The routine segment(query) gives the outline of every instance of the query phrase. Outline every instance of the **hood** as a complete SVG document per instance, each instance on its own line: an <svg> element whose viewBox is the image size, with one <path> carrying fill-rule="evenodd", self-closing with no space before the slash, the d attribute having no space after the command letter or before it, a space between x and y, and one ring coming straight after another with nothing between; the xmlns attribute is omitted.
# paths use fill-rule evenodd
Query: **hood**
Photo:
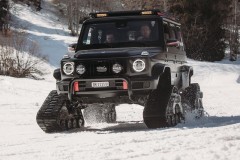
<svg viewBox="0 0 240 160"><path fill-rule="evenodd" d="M121 58L126 57L145 56L150 56L150 57L160 53L163 50L160 48L154 47L138 48L132 47L130 48L108 48L100 49L86 50L78 51L74 56L74 57L79 59L90 58L102 58L117 57Z"/></svg>

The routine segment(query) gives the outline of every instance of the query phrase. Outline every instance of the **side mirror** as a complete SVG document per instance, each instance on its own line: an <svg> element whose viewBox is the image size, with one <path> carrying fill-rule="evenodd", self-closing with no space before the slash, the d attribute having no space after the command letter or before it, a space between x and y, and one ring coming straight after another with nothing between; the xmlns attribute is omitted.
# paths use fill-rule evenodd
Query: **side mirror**
<svg viewBox="0 0 240 160"><path fill-rule="evenodd" d="M75 52L76 51L77 43L73 43L75 44L70 44L68 47L68 52Z"/></svg>
<svg viewBox="0 0 240 160"><path fill-rule="evenodd" d="M166 45L168 47L174 47L179 48L180 46L180 42L177 40L167 40Z"/></svg>

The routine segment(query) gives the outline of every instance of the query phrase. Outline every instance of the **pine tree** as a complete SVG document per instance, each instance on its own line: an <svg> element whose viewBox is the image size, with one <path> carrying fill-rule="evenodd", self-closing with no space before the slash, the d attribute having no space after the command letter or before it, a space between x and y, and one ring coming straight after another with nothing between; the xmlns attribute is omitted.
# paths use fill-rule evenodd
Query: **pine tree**
<svg viewBox="0 0 240 160"><path fill-rule="evenodd" d="M8 17L9 7L7 6L9 6L8 2L9 4L8 0L1 0L0 3L0 29L2 32L4 28L5 30L7 23L8 25Z"/></svg>
<svg viewBox="0 0 240 160"><path fill-rule="evenodd" d="M230 51L230 55L229 59L232 61L236 61L237 59L237 54L240 54L240 49L239 51L240 46L239 42L240 38L239 32L240 24L240 10L239 12L240 6L240 0L232 0L231 6L231 10L228 15L229 15L228 19L226 21L226 25L225 27L227 28L226 37L227 38L229 43L228 43Z"/></svg>
<svg viewBox="0 0 240 160"><path fill-rule="evenodd" d="M214 61L220 60L224 57L226 45L224 40L225 36L224 22L227 17L227 14L229 11L230 0L210 0L212 1L206 0L170 0L171 7L170 10L178 16L182 24L182 26L186 48L187 56L191 58L199 60Z"/></svg>
<svg viewBox="0 0 240 160"><path fill-rule="evenodd" d="M167 0L122 0L123 5L124 3L125 9L126 10L142 10L155 9L159 9L163 11L166 10L165 5L167 2Z"/></svg>

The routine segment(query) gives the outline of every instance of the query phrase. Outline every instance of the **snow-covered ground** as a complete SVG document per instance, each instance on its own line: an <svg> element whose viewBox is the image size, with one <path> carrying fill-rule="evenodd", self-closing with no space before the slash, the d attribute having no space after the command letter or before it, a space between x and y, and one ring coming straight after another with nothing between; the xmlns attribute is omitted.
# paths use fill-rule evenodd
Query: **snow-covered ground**
<svg viewBox="0 0 240 160"><path fill-rule="evenodd" d="M216 63L200 62L189 60L189 65L193 65L195 73L192 81L200 83L204 96L203 100L205 109L209 115L199 120L195 120L189 116L185 124L180 124L172 128L157 129L151 130L147 129L142 120L143 106L123 104L117 107L117 123L113 124L101 124L89 125L88 123L84 129L79 129L69 132L49 134L44 133L38 126L36 122L36 114L41 105L48 94L51 90L55 89L55 82L51 74L45 75L45 80L19 79L10 77L0 76L0 160L8 160L63 159L73 160L78 159L84 160L101 159L115 159L113 160L127 159L137 160L154 159L165 160L163 159L178 160L212 159L214 160L239 159L240 155L240 61L232 62L225 60ZM36 13L25 7L18 5L17 8L19 11L15 18L23 23L28 24L29 37L38 42L42 50L42 53L49 55L50 63L57 67L59 61L66 50L67 43L74 42L76 38L68 36L68 30L61 30L67 27L60 23L49 8L43 9L40 13ZM46 69L53 71L53 67L49 65ZM44 0L45 5L49 2Z"/></svg>

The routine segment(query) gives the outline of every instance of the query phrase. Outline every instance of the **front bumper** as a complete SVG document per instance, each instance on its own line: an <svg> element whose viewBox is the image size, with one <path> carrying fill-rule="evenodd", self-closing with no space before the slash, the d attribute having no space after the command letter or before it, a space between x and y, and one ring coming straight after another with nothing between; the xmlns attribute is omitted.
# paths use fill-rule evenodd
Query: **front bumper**
<svg viewBox="0 0 240 160"><path fill-rule="evenodd" d="M133 79L127 78L102 78L100 79L74 79L67 81L58 81L57 84L57 89L58 93L64 94L68 94L69 99L71 100L74 98L90 98L92 99L97 98L99 99L123 97L127 97L131 100L133 100L135 96L145 96L154 89L157 89L158 79L142 78ZM109 86L105 87L92 87L92 82L109 82Z"/></svg>

